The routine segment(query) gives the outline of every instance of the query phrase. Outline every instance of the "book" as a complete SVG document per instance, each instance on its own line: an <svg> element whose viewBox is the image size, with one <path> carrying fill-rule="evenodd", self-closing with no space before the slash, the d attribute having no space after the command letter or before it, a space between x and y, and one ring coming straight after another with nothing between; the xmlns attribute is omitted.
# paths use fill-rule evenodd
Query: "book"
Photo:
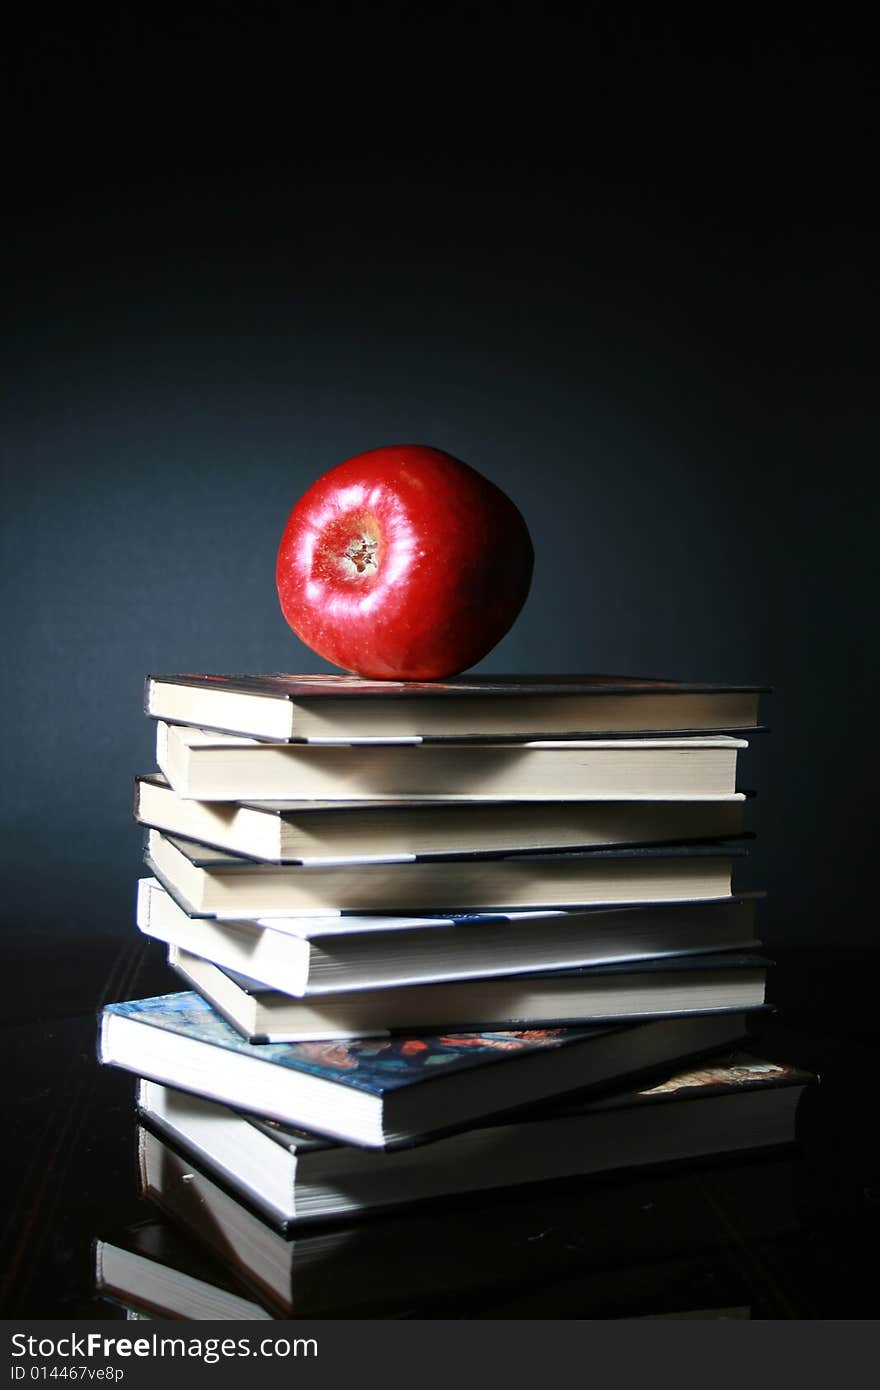
<svg viewBox="0 0 880 1390"><path fill-rule="evenodd" d="M180 797L206 801L281 800L513 800L728 799L736 795L735 777L738 750L748 746L746 740L726 735L687 738L607 739L505 743L422 743L419 739L377 742L272 743L157 721L157 766Z"/></svg>
<svg viewBox="0 0 880 1390"><path fill-rule="evenodd" d="M435 917L328 915L225 920L189 916L153 877L138 881L137 925L145 935L254 979L288 995L309 997L410 985L507 975L528 970L564 969L613 962L635 962L646 958L731 950L755 950L755 895L715 902L568 911L551 909L503 913L486 912Z"/></svg>
<svg viewBox="0 0 880 1390"><path fill-rule="evenodd" d="M677 1257L729 1268L731 1234L746 1240L783 1238L798 1225L793 1209L791 1164L776 1150L736 1166L733 1155L716 1161L715 1173L725 1176L742 1201L761 1177L765 1195L754 1212L743 1210L732 1229L681 1166L653 1170L650 1178L635 1170L586 1182L580 1179L456 1195L456 1199L378 1211L373 1218L291 1227L285 1235L214 1173L142 1127L139 1136L142 1190L145 1196L225 1264L230 1278L249 1286L258 1302L284 1316L426 1316L493 1316L493 1308L538 1303L549 1317L570 1288L577 1297L572 1316L671 1310L662 1293L673 1253ZM724 1303L733 1303L740 1290L721 1288ZM694 1305L687 1283L671 1307L684 1295ZM659 1266L663 1273L660 1283L649 1274ZM748 1170L744 1193L741 1171Z"/></svg>
<svg viewBox="0 0 880 1390"><path fill-rule="evenodd" d="M665 1065L679 1058L733 1044L747 1032L745 1014L694 1015L623 1025L424 1035L320 1042L251 1045L195 991L106 1005L100 1018L99 1061L259 1114L352 1143L382 1148L417 1142L552 1095L603 1084Z"/></svg>
<svg viewBox="0 0 880 1390"><path fill-rule="evenodd" d="M495 978L331 994L308 1000L295 998L173 946L169 948L168 961L189 988L195 988L252 1043L318 1041L345 1038L390 1036L397 1032L529 1028L698 1013L756 1009L764 1004L767 962L759 956L733 952L613 963L567 971L543 971Z"/></svg>
<svg viewBox="0 0 880 1390"><path fill-rule="evenodd" d="M689 683L645 678L593 675L469 676L447 681L417 682L375 681L349 675L150 675L145 684L145 712L173 724L187 724L277 741L385 736L448 737L485 737L704 731L752 728L757 724L759 695L766 687Z"/></svg>
<svg viewBox="0 0 880 1390"><path fill-rule="evenodd" d="M146 865L190 915L253 917L334 911L409 913L574 906L724 899L731 896L734 859L746 853L744 845L735 842L507 856L466 857L388 864L280 866L253 861L151 830L147 834Z"/></svg>
<svg viewBox="0 0 880 1390"><path fill-rule="evenodd" d="M577 1098L539 1107L528 1115L483 1126L416 1147L385 1153L328 1142L304 1131L289 1128L144 1079L139 1085L137 1106L143 1122L219 1178L283 1234L310 1221L348 1217L428 1199L516 1185L684 1161L724 1152L749 1152L792 1143L796 1136L796 1111L804 1089L815 1079L802 1069L766 1061L745 1052L732 1052L688 1069L673 1068L659 1081L598 1099Z"/></svg>
<svg viewBox="0 0 880 1390"><path fill-rule="evenodd" d="M138 1317L153 1316L190 1320L271 1320L272 1314L234 1287L222 1263L166 1221L146 1220L129 1227L113 1241L98 1239L93 1243L95 1293L126 1306L127 1315Z"/></svg>
<svg viewBox="0 0 880 1390"><path fill-rule="evenodd" d="M268 862L302 864L381 860L390 862L450 854L544 850L720 839L741 835L745 796L730 800L595 802L559 801L517 802L362 802L292 801L209 802L179 797L161 775L152 774L135 778L134 816L141 824L210 846Z"/></svg>

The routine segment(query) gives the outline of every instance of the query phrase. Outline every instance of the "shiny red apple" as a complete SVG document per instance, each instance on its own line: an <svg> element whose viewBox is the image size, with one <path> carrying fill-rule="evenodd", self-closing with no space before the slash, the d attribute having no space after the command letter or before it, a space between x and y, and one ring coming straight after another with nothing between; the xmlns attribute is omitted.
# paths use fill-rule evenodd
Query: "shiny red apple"
<svg viewBox="0 0 880 1390"><path fill-rule="evenodd" d="M445 452L425 446L398 445L370 450L347 460L320 477L296 503L287 522L278 553L276 579L283 615L298 637L321 657L351 672L375 679L432 680L459 673L485 657L512 625L527 596L533 567L533 548L525 522L513 502L485 476Z"/></svg>

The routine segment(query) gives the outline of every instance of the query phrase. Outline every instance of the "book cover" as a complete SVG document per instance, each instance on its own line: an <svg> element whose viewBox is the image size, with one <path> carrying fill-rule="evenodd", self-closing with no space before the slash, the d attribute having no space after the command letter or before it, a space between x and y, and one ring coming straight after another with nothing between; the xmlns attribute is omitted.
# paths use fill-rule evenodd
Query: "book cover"
<svg viewBox="0 0 880 1390"><path fill-rule="evenodd" d="M650 1072L671 1062L728 1047L748 1033L744 1012L674 1016L615 1026L600 1025L407 1035L393 1037L250 1044L195 992L106 1006L101 1019L98 1059L150 1079L369 1148L389 1149L422 1144L441 1134L464 1129L489 1114L503 1112L556 1095Z"/></svg>
<svg viewBox="0 0 880 1390"><path fill-rule="evenodd" d="M327 1042L249 1044L197 991L186 992L106 1005L103 1013L133 1020L231 1052L309 1075L378 1097L434 1079L533 1053L557 1049L615 1030L597 1026L335 1040Z"/></svg>
<svg viewBox="0 0 880 1390"><path fill-rule="evenodd" d="M710 1097L816 1084L816 1075L795 1065L767 1061L739 1048L710 1059L700 1066L674 1071L662 1079L643 1086L615 1092L607 1096L570 1097L556 1098L518 1113L515 1122L550 1123L559 1118L655 1104L687 1103ZM297 1154L315 1153L342 1147L336 1141L275 1120L241 1111L239 1117L288 1151ZM500 1129L511 1123L509 1116L487 1117L480 1128Z"/></svg>
<svg viewBox="0 0 880 1390"><path fill-rule="evenodd" d="M545 850L526 849L473 851L468 849L427 855L401 855L399 861L388 856L321 863L290 861L282 865L254 860L248 856L217 848L166 832L158 832L196 867L216 871L246 871L271 876L308 872L350 864L355 868L396 863L452 863L476 860L489 862L507 860L530 863L590 862L600 860L624 861L628 860L739 857L748 855L748 842L755 838L754 832L744 831L725 839L695 840L684 843L612 846L603 845ZM145 859L149 862L150 831L146 838Z"/></svg>
<svg viewBox="0 0 880 1390"><path fill-rule="evenodd" d="M698 1067L675 1073L667 1079L620 1097L614 1096L594 1103L594 1109L604 1109L630 1104L648 1104L656 1102L688 1102L724 1094L741 1094L748 1091L814 1084L818 1078L812 1073L793 1064L767 1061L740 1050L726 1058L714 1059Z"/></svg>
<svg viewBox="0 0 880 1390"><path fill-rule="evenodd" d="M443 681L409 681L375 680L348 674L300 674L282 673L248 674L185 673L181 674L151 674L146 679L147 699L151 683L185 686L197 688L216 687L233 692L284 700L396 697L438 698L534 696L658 694L763 693L770 689L765 685L688 682L663 678L598 674L559 674L462 676Z"/></svg>
<svg viewBox="0 0 880 1390"><path fill-rule="evenodd" d="M532 982L551 985L555 982L587 980L596 977L646 975L674 976L711 971L727 971L766 970L772 962L766 957L754 952L704 950L690 955L654 957L641 960L617 960L601 964L562 968L515 970L504 977L505 984L511 987ZM255 997L276 993L273 987L225 966L215 966L246 994Z"/></svg>

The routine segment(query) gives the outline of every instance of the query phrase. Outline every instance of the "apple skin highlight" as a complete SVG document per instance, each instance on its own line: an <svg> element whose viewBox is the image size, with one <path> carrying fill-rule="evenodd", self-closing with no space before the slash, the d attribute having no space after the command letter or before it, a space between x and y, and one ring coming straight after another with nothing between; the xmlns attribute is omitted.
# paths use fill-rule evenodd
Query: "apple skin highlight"
<svg viewBox="0 0 880 1390"><path fill-rule="evenodd" d="M443 451L419 445L394 445L361 453L323 474L298 501L288 517L277 556L276 582L283 615L297 636L320 656L347 671L374 679L433 680L460 673L482 659L508 631L528 595L534 562L533 546L524 519L510 498L477 471Z"/></svg>

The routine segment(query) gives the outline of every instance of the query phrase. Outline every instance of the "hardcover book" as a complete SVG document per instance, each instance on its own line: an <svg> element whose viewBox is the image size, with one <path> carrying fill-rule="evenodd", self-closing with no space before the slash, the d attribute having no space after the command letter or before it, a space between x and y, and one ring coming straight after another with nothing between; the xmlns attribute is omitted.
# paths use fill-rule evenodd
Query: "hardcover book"
<svg viewBox="0 0 880 1390"><path fill-rule="evenodd" d="M167 959L189 987L194 987L252 1043L314 1041L342 1038L390 1036L398 1032L518 1029L641 1019L683 1014L750 1010L763 1006L768 963L759 956L732 952L613 963L566 971L546 971L480 980L332 994L305 1002L172 946Z"/></svg>
<svg viewBox="0 0 880 1390"><path fill-rule="evenodd" d="M738 836L743 828L744 795L731 800L588 802L569 801L483 802L299 801L214 802L180 798L160 774L135 778L134 816L140 823L189 840L263 861L304 865L379 861L396 862L436 856L581 848L722 839Z"/></svg>
<svg viewBox="0 0 880 1390"><path fill-rule="evenodd" d="M349 1142L380 1148L420 1141L538 1100L662 1067L679 1058L728 1046L744 1036L747 1022L744 1014L690 1015L616 1027L576 1027L426 1035L340 1041L251 1045L195 991L107 1005L100 1020L99 1059L151 1079Z"/></svg>
<svg viewBox="0 0 880 1390"><path fill-rule="evenodd" d="M208 801L281 800L523 800L729 799L736 795L735 776L738 750L748 746L745 739L721 735L686 738L598 739L576 741L462 742L424 743L417 739L356 742L290 743L266 742L157 721L156 757L159 768L179 797Z"/></svg>
<svg viewBox="0 0 880 1390"><path fill-rule="evenodd" d="M338 1144L146 1080L139 1083L138 1108L144 1122L216 1176L283 1234L314 1220L352 1216L432 1198L534 1182L690 1160L724 1152L751 1151L793 1143L796 1136L796 1112L803 1090L816 1079L805 1071L735 1051L686 1070L673 1069L642 1087L594 1100L577 1098L548 1103L525 1115L482 1126L417 1147L384 1153Z"/></svg>
<svg viewBox="0 0 880 1390"><path fill-rule="evenodd" d="M645 678L594 675L461 677L446 681L418 682L373 681L350 675L149 675L145 690L146 714L177 724L188 724L281 741L385 736L448 737L486 737L703 731L751 728L757 723L759 695L764 687L711 685Z"/></svg>
<svg viewBox="0 0 880 1390"><path fill-rule="evenodd" d="M153 877L138 882L137 921L140 931L177 949L256 980L284 994L309 997L403 986L509 975L522 971L553 970L699 953L755 950L755 895L715 902L576 910L546 909L420 917L337 914L228 920L189 916Z"/></svg>
<svg viewBox="0 0 880 1390"><path fill-rule="evenodd" d="M743 843L694 844L546 854L452 858L391 864L279 866L256 862L151 830L147 838L146 865L190 915L253 917L334 911L409 913L521 909L714 900L730 898L734 861L747 853Z"/></svg>
<svg viewBox="0 0 880 1390"><path fill-rule="evenodd" d="M457 1195L456 1202L384 1211L373 1219L291 1228L286 1236L242 1201L227 1182L145 1130L140 1131L142 1192L227 1265L231 1276L251 1286L258 1301L286 1316L417 1316L429 1298L432 1317L451 1304L467 1316L492 1316L492 1308L518 1290L527 1300L543 1290L551 1304L571 1281L593 1276L592 1287L579 1307L609 1312L644 1311L644 1282L607 1300L604 1285L624 1268L659 1266L667 1273L671 1250L679 1257L707 1255L726 1242L724 1263L729 1265L730 1227L675 1167L652 1174L650 1181L631 1171L624 1181L554 1183ZM771 1239L796 1229L790 1166L776 1154L761 1163L765 1196L754 1214L744 1211L733 1232L743 1240ZM728 1160L722 1171L736 1179Z"/></svg>

